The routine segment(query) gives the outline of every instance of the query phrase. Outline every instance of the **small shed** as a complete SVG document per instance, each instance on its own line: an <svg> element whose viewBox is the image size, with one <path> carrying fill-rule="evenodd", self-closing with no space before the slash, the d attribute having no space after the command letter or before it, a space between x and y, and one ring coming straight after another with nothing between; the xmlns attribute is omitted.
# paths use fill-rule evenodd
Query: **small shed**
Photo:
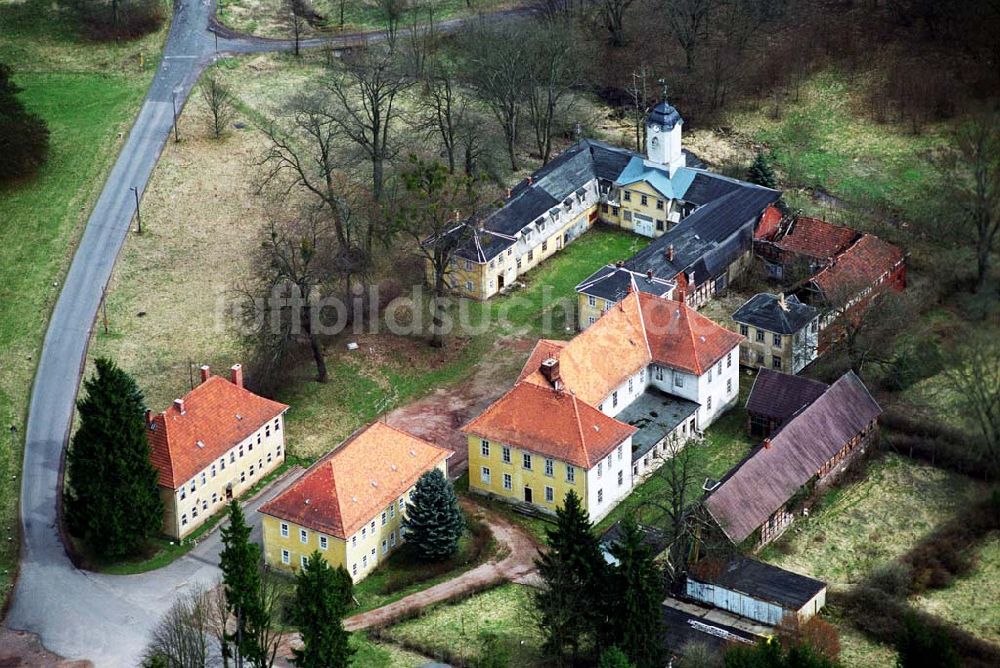
<svg viewBox="0 0 1000 668"><path fill-rule="evenodd" d="M702 562L701 567L688 574L684 593L692 599L764 624L776 625L789 616L795 616L800 623L808 620L825 605L827 587L824 582L745 557L737 557L721 565Z"/></svg>

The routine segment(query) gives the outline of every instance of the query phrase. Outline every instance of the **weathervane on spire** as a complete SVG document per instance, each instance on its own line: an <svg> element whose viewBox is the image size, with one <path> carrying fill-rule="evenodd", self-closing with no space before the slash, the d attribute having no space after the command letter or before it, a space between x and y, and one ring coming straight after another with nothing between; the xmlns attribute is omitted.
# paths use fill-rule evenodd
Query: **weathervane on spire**
<svg viewBox="0 0 1000 668"><path fill-rule="evenodd" d="M656 81L662 88L662 100L666 103L668 96L668 84L664 78L661 78Z"/></svg>

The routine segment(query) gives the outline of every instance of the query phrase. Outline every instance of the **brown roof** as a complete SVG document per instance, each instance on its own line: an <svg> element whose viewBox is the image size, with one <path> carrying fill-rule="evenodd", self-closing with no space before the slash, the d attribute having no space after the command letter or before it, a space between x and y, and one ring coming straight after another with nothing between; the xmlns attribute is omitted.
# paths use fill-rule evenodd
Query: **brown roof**
<svg viewBox="0 0 1000 668"><path fill-rule="evenodd" d="M606 415L569 392L561 391L522 381L463 428L464 432L520 448L589 469L637 430Z"/></svg>
<svg viewBox="0 0 1000 668"><path fill-rule="evenodd" d="M796 219L787 233L776 245L783 250L817 259L831 259L847 248L857 238L857 232L849 228L834 225L825 221L814 218L800 216Z"/></svg>
<svg viewBox="0 0 1000 668"><path fill-rule="evenodd" d="M728 474L721 484L705 501L706 507L733 543L741 543L780 508L856 435L882 412L859 378L851 371L833 383L826 392L785 425L771 439L769 448L759 447L742 463Z"/></svg>
<svg viewBox="0 0 1000 668"><path fill-rule="evenodd" d="M173 489L177 489L221 456L288 409L287 405L261 397L219 376L211 376L183 397L184 413L175 404L152 419L147 432L152 450L151 461L158 471L159 485Z"/></svg>
<svg viewBox="0 0 1000 668"><path fill-rule="evenodd" d="M540 362L547 357L557 358L560 363L560 375L567 389L589 404L597 405L631 376L652 362L700 375L742 341L742 337L699 314L684 303L643 292L632 292L606 312L592 325L567 343L544 340L539 342L522 371L519 379L548 388L548 383L538 370Z"/></svg>
<svg viewBox="0 0 1000 668"><path fill-rule="evenodd" d="M835 259L833 263L817 273L812 280L827 297L845 296L843 292L855 292L875 284L884 276L892 271L903 260L904 255L901 249L871 234L864 234L860 239Z"/></svg>
<svg viewBox="0 0 1000 668"><path fill-rule="evenodd" d="M412 486L423 473L432 469L451 456L452 452L378 421L355 434L335 450L316 463L293 485L260 508L260 512L311 529L344 539L348 538Z"/></svg>
<svg viewBox="0 0 1000 668"><path fill-rule="evenodd" d="M826 383L799 376L766 369L761 369L755 379L746 402L746 410L750 413L781 421L786 420L821 396L829 388Z"/></svg>

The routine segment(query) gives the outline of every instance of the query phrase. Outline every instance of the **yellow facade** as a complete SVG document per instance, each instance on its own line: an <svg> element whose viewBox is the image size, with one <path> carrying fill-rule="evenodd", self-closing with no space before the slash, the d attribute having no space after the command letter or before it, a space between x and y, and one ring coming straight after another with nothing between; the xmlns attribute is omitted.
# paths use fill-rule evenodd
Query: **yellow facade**
<svg viewBox="0 0 1000 668"><path fill-rule="evenodd" d="M414 490L412 486L405 490L391 503L377 512L352 535L344 539L265 514L263 518L263 539L265 563L270 567L295 573L303 566L303 560L317 550L332 567L343 566L355 582L362 580L402 544L402 520L405 515L405 506ZM445 459L436 467L447 477L447 464Z"/></svg>
<svg viewBox="0 0 1000 668"><path fill-rule="evenodd" d="M556 459L511 446L487 441L488 445L484 449L484 439L470 434L468 438L469 456L469 488L478 493L495 496L514 502L529 502L526 497L526 489L530 490L530 503L540 509L553 514L570 490L575 490L585 509L588 502L586 470ZM525 468L525 455L529 455L531 468ZM489 481L485 480L484 466L489 470ZM551 464L551 475L547 473L547 462ZM572 469L573 473L569 476L567 470Z"/></svg>
<svg viewBox="0 0 1000 668"><path fill-rule="evenodd" d="M196 530L215 514L223 511L231 499L238 498L259 481L280 466L285 458L283 414L267 422L242 442L231 448L193 477L175 490L164 487L158 488L165 507L163 530L166 535L180 539L184 538Z"/></svg>
<svg viewBox="0 0 1000 668"><path fill-rule="evenodd" d="M578 293L578 326L580 330L584 329L595 322L601 315L613 305L610 301L595 296Z"/></svg>
<svg viewBox="0 0 1000 668"><path fill-rule="evenodd" d="M666 198L646 182L638 182L619 189L615 196L618 206L601 205L600 210L601 221L635 232L635 214L645 215L655 221L652 231L652 236L657 237L665 233L673 224L667 220L670 209L670 200Z"/></svg>

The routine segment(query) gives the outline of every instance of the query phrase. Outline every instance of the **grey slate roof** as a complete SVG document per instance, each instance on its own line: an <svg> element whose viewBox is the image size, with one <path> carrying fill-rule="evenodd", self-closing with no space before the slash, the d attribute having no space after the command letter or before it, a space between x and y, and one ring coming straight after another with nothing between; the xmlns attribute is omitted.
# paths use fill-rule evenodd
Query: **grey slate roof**
<svg viewBox="0 0 1000 668"><path fill-rule="evenodd" d="M639 291L661 296L669 292L676 286L675 282L655 277L651 280L645 275L611 265L606 265L579 284L576 288L576 292L615 302L619 301L628 291L630 282Z"/></svg>
<svg viewBox="0 0 1000 668"><path fill-rule="evenodd" d="M738 323L747 324L771 332L791 335L805 327L819 315L819 309L800 302L796 296L792 295L785 298L785 308L781 307L780 296L766 293L759 293L746 302L732 315L732 319Z"/></svg>
<svg viewBox="0 0 1000 668"><path fill-rule="evenodd" d="M694 580L719 586L742 593L755 599L774 603L787 609L798 610L826 587L826 583L816 579L802 575L756 560L741 556L737 556L724 565L720 573L714 573L709 577L689 574Z"/></svg>
<svg viewBox="0 0 1000 668"><path fill-rule="evenodd" d="M655 240L644 249L625 262L626 267L640 273L652 270L655 277L672 279L680 272L695 272L695 286L716 276L740 254L751 247L755 223L765 208L780 198L780 192L745 183L718 199L698 208L665 234ZM667 260L667 251L672 244L674 251L674 261Z"/></svg>
<svg viewBox="0 0 1000 668"><path fill-rule="evenodd" d="M683 123L683 119L675 108L664 100L659 103L651 110L647 116L647 124L657 124L668 130L672 129L675 125Z"/></svg>
<svg viewBox="0 0 1000 668"><path fill-rule="evenodd" d="M881 413L881 409L858 377L850 370L839 379L820 397L810 404L789 421L771 438L769 447L758 446L742 463L728 473L718 488L705 499L705 506L724 532L733 543L739 544L763 524L818 472L820 468Z"/></svg>
<svg viewBox="0 0 1000 668"><path fill-rule="evenodd" d="M781 421L787 420L824 394L829 386L825 383L800 376L783 373L768 369L761 369L755 379L746 402L746 411L750 413Z"/></svg>
<svg viewBox="0 0 1000 668"><path fill-rule="evenodd" d="M643 535L642 544L650 548L654 557L663 552L669 544L669 540L664 531L647 525L639 524L638 526ZM599 541L600 546L606 551L613 545L622 541L622 534L621 521L614 523L600 538Z"/></svg>

